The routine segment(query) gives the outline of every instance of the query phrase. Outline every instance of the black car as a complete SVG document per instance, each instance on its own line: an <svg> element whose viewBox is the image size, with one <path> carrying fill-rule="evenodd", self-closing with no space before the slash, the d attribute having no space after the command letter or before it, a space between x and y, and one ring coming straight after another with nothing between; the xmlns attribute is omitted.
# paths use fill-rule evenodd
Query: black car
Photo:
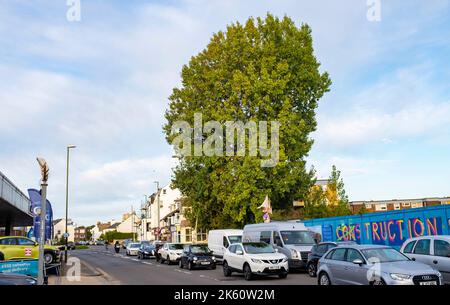
<svg viewBox="0 0 450 305"><path fill-rule="evenodd" d="M138 251L137 259L144 259L152 257L155 257L155 245L154 245L149 242L141 242L141 245Z"/></svg>
<svg viewBox="0 0 450 305"><path fill-rule="evenodd" d="M307 267L308 274L312 277L316 277L317 276L316 271L317 273L317 265L319 260L328 250L336 247L340 245L349 244L356 244L353 242L323 242L317 244L313 246L310 253L308 254Z"/></svg>
<svg viewBox="0 0 450 305"><path fill-rule="evenodd" d="M188 245L184 246L183 253L179 262L179 267L182 268L186 267L190 270L197 268L207 268L212 270L216 269L216 260L212 253L207 245L201 244L196 245Z"/></svg>
<svg viewBox="0 0 450 305"><path fill-rule="evenodd" d="M11 273L4 273L0 272L0 286L3 285L37 285L37 282L35 278L26 275Z"/></svg>

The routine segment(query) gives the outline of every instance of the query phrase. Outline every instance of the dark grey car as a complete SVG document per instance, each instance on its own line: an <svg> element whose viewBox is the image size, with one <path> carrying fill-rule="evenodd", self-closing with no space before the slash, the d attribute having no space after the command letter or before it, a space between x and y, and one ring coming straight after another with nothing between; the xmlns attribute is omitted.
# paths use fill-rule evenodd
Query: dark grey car
<svg viewBox="0 0 450 305"><path fill-rule="evenodd" d="M442 285L442 279L440 272L423 263L413 261L392 247L376 245L348 245L329 250L319 261L318 270L318 285L385 285Z"/></svg>

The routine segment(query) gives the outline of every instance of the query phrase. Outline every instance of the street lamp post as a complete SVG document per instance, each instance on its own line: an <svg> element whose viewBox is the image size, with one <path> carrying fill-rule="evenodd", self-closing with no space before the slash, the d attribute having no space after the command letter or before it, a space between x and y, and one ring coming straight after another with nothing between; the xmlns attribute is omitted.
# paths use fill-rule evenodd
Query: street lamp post
<svg viewBox="0 0 450 305"><path fill-rule="evenodd" d="M39 234L40 238L39 245L38 273L38 285L44 285L44 274L45 276L44 269L45 265L44 258L44 248L46 237L45 239L46 219L46 196L47 188L48 184L47 184L49 169L47 162L42 158L36 158L39 164L41 169L41 200L40 223L40 230Z"/></svg>
<svg viewBox="0 0 450 305"><path fill-rule="evenodd" d="M155 181L154 183L156 184L157 188L157 223L157 229L158 231L157 240L160 240L160 235L161 231L160 226L160 194L159 181Z"/></svg>
<svg viewBox="0 0 450 305"><path fill-rule="evenodd" d="M65 256L64 260L66 264L67 263L67 259L68 253L67 254L68 242L68 206L69 180L69 159L70 149L76 148L76 146L74 145L68 145L67 148L66 168L66 202L65 221Z"/></svg>

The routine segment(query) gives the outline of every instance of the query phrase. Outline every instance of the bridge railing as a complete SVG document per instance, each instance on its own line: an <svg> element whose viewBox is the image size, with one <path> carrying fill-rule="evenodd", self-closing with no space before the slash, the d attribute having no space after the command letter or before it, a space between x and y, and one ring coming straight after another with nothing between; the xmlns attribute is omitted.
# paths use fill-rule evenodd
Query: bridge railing
<svg viewBox="0 0 450 305"><path fill-rule="evenodd" d="M28 197L9 180L4 174L0 172L0 198L8 202L17 208L30 215L30 201Z"/></svg>

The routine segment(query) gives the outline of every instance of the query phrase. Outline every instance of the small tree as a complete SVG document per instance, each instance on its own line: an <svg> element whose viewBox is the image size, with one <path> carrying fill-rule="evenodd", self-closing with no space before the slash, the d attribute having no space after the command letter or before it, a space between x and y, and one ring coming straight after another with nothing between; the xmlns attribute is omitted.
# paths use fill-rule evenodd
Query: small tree
<svg viewBox="0 0 450 305"><path fill-rule="evenodd" d="M344 183L341 177L341 173L333 164L332 170L327 187L326 193L326 197L328 202L329 216L344 216L352 214L349 204L348 196L346 195Z"/></svg>

